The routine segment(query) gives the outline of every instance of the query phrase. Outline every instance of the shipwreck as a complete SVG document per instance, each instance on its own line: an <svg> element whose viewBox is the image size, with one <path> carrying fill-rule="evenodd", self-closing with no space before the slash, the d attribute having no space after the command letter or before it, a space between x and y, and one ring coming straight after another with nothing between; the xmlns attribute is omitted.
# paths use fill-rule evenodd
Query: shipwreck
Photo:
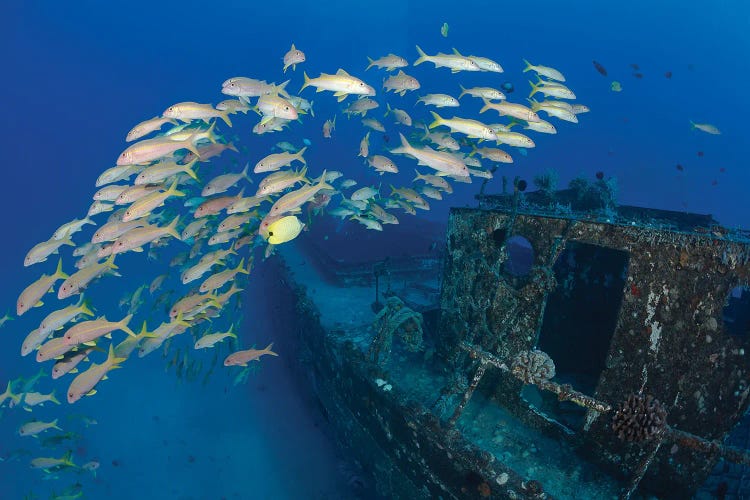
<svg viewBox="0 0 750 500"><path fill-rule="evenodd" d="M750 381L750 234L721 227L711 216L615 205L607 181L572 183L569 190L528 192L516 179L509 194L478 195L478 208L452 208L447 225L394 226L386 246L364 231L357 238L363 250L353 262L336 253L346 236L337 233L334 223L320 223L273 261L285 284L275 301L294 313L284 315L285 348L295 353L293 367L312 391L340 443L355 456L382 498L719 498L745 488L730 473L750 464L750 452L733 437L746 419Z"/></svg>

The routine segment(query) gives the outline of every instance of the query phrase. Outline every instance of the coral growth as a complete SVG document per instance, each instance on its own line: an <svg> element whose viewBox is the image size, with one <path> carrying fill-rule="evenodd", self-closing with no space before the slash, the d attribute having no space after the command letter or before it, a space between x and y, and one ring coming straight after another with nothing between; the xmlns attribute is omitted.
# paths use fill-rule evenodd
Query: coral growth
<svg viewBox="0 0 750 500"><path fill-rule="evenodd" d="M666 411L662 404L651 395L633 394L625 401L620 404L613 418L612 428L620 439L632 442L637 442L649 440L661 434L666 427Z"/></svg>
<svg viewBox="0 0 750 500"><path fill-rule="evenodd" d="M547 381L555 376L555 366L553 360L545 352L538 350L524 351L518 354L512 363L511 370L514 375L528 384L537 384L543 381Z"/></svg>

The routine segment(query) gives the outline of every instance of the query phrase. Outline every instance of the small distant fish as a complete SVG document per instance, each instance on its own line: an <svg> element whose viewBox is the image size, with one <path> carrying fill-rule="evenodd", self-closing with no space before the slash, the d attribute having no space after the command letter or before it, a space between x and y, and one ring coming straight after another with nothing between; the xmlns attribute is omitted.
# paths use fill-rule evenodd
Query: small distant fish
<svg viewBox="0 0 750 500"><path fill-rule="evenodd" d="M81 469L84 470L91 472L96 476L96 470L100 467L100 463L96 461L91 461L84 464L81 467Z"/></svg>
<svg viewBox="0 0 750 500"><path fill-rule="evenodd" d="M376 60L374 60L368 57L369 64L366 69L367 71L373 66L386 69L387 71L391 71L395 69L402 68L408 66L408 62L404 58L391 53Z"/></svg>
<svg viewBox="0 0 750 500"><path fill-rule="evenodd" d="M709 124L705 124L697 123L690 121L691 127L693 129L697 129L709 134L714 135L720 135L721 133L717 127L713 125Z"/></svg>
<svg viewBox="0 0 750 500"><path fill-rule="evenodd" d="M271 343L264 349L260 350L252 349L240 351L230 354L224 361L224 366L247 366L248 362L255 360L259 361L261 356L266 355L278 356L278 354L272 351L273 343Z"/></svg>
<svg viewBox="0 0 750 500"><path fill-rule="evenodd" d="M534 71L539 75L547 78L553 80L560 82L566 82L565 78L561 72L554 68L544 66L540 65L533 65L524 59L526 66L522 72Z"/></svg>
<svg viewBox="0 0 750 500"><path fill-rule="evenodd" d="M448 35L449 30L449 26L447 22L444 22L440 30L441 34L443 37L447 37Z"/></svg>
<svg viewBox="0 0 750 500"><path fill-rule="evenodd" d="M276 148L282 151L290 153L296 153L299 149L289 142L287 141L283 141L276 144L275 147Z"/></svg>
<svg viewBox="0 0 750 500"><path fill-rule="evenodd" d="M469 58L458 54L447 54L439 53L433 56L426 54L418 45L415 47L420 57L413 63L414 67L424 62L430 62L434 64L436 68L445 67L450 69L454 73L460 71L479 71L481 70L478 64Z"/></svg>
<svg viewBox="0 0 750 500"><path fill-rule="evenodd" d="M428 94L417 99L417 103L423 102L425 106L430 105L437 107L456 107L460 106L460 105L457 99L449 95L445 94Z"/></svg>
<svg viewBox="0 0 750 500"><path fill-rule="evenodd" d="M52 429L63 430L57 425L58 421L57 419L51 422L35 421L29 422L23 425L19 428L18 433L21 436L35 436L48 429Z"/></svg>
<svg viewBox="0 0 750 500"><path fill-rule="evenodd" d="M606 69L603 65L598 62L594 60L592 62L595 68L601 75L606 76L608 74Z"/></svg>
<svg viewBox="0 0 750 500"><path fill-rule="evenodd" d="M296 65L300 63L305 62L306 58L304 53L296 48L293 43L290 50L284 55L283 60L284 64L283 71L285 73L287 69L291 66L294 71L296 69Z"/></svg>
<svg viewBox="0 0 750 500"><path fill-rule="evenodd" d="M595 175L596 179L601 180L603 180L604 176L604 172L602 171L597 171Z"/></svg>
<svg viewBox="0 0 750 500"><path fill-rule="evenodd" d="M336 117L334 116L333 120L326 120L323 125L322 129L322 133L324 138L331 138L332 131L335 130Z"/></svg>
<svg viewBox="0 0 750 500"><path fill-rule="evenodd" d="M233 338L237 338L236 334L232 332L232 327L228 332L220 333L207 334L197 340L194 346L194 349L213 348L215 344L216 344L224 339L229 337Z"/></svg>
<svg viewBox="0 0 750 500"><path fill-rule="evenodd" d="M639 69L639 65L634 63L631 63L630 66L633 70L638 71Z"/></svg>
<svg viewBox="0 0 750 500"><path fill-rule="evenodd" d="M403 97L407 91L420 89L421 85L417 79L403 72L403 70L399 70L397 74L391 76L383 82L383 87L386 91L391 90Z"/></svg>
<svg viewBox="0 0 750 500"><path fill-rule="evenodd" d="M67 467L77 467L72 461L72 451L68 451L64 456L60 458L56 458L44 457L34 458L30 463L31 467L37 469L50 469L54 467L62 466Z"/></svg>
<svg viewBox="0 0 750 500"><path fill-rule="evenodd" d="M684 167L680 164L677 164L676 167L677 170L680 171L684 171Z"/></svg>
<svg viewBox="0 0 750 500"><path fill-rule="evenodd" d="M633 76L638 79L642 79L643 78L643 74L639 72L635 72L637 73L633 73Z"/></svg>
<svg viewBox="0 0 750 500"><path fill-rule="evenodd" d="M698 157L702 157L704 156L704 152L702 151L698 151L697 154Z"/></svg>
<svg viewBox="0 0 750 500"><path fill-rule="evenodd" d="M671 79L672 75L672 72L670 71L666 71L664 75L667 79Z"/></svg>

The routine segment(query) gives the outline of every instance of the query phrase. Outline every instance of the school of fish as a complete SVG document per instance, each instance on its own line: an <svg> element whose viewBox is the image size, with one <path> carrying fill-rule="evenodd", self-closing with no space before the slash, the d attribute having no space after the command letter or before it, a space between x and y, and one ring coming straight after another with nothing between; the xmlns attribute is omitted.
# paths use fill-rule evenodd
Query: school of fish
<svg viewBox="0 0 750 500"><path fill-rule="evenodd" d="M16 316L33 316L37 329L19 333L20 353L48 366L53 380L61 379L68 405L95 394L112 370L127 368L138 359L160 350L180 372L197 373L203 366L203 350L228 349L222 365L247 367L265 356L277 356L272 343L263 349L239 348L241 326L239 297L257 260L270 256L276 247L296 239L316 217L326 213L378 231L419 210L430 210L430 201L452 194L454 182L471 183L473 178L489 179L519 151L535 147L534 134L556 134L555 119L575 124L588 107L571 102L576 98L559 69L527 63L523 71L535 74L527 102L510 102L502 90L489 86L467 88L460 77L463 72L485 72L490 77L505 70L490 58L453 52L430 55L417 46L414 62L393 53L364 61L362 67L309 76L307 70L295 71L311 62L293 43L279 69L301 81L277 83L244 76L230 77L219 87L224 99L216 105L190 101L175 103L156 116L136 124L125 136L126 144L110 168L102 169L86 215L63 224L49 238L30 248L23 266L48 266L48 274L42 274L20 293L16 306ZM339 112L319 118L322 141L335 141L337 126L362 130L360 145L350 145L352 171L337 171L308 164L304 154L315 144L292 133L300 121L315 120L312 94L331 93L330 103ZM125 274L122 254L141 253L156 275L122 297L119 316L97 302L96 283L106 281L109 292ZM217 168L215 159L229 154L244 156L225 134L237 123L254 115L260 116L252 128L252 134L276 133L288 140L277 144L278 152L251 151L228 170ZM34 389L46 373L42 370L35 378L9 380L0 404L28 409L46 402L59 404L54 391L44 395ZM36 457L30 465L50 472L76 467L68 453L59 457ZM33 421L18 429L21 436L37 436L62 426L61 421ZM431 94L412 73L419 71L441 71L442 88ZM361 186L350 176L369 168L378 182ZM223 330L213 321L229 310L232 326ZM399 139L388 145L388 133ZM7 314L0 326L13 318Z"/></svg>

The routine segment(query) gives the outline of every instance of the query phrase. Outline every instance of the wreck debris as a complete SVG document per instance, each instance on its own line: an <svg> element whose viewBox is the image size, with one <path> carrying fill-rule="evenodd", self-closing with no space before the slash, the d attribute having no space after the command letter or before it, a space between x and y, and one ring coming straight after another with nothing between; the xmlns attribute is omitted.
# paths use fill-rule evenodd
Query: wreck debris
<svg viewBox="0 0 750 500"><path fill-rule="evenodd" d="M376 332L368 351L368 356L370 360L381 365L387 363L390 357L394 333L398 333L402 339L407 349L411 352L419 352L423 347L422 341L423 329L423 318L421 314L406 306L403 301L396 296L391 296L387 298L384 308L376 316L373 322Z"/></svg>
<svg viewBox="0 0 750 500"><path fill-rule="evenodd" d="M474 375L471 383L464 393L461 401L457 406L448 424L451 427L453 427L463 411L463 410L473 394L482 378L490 362L483 360L480 363Z"/></svg>

